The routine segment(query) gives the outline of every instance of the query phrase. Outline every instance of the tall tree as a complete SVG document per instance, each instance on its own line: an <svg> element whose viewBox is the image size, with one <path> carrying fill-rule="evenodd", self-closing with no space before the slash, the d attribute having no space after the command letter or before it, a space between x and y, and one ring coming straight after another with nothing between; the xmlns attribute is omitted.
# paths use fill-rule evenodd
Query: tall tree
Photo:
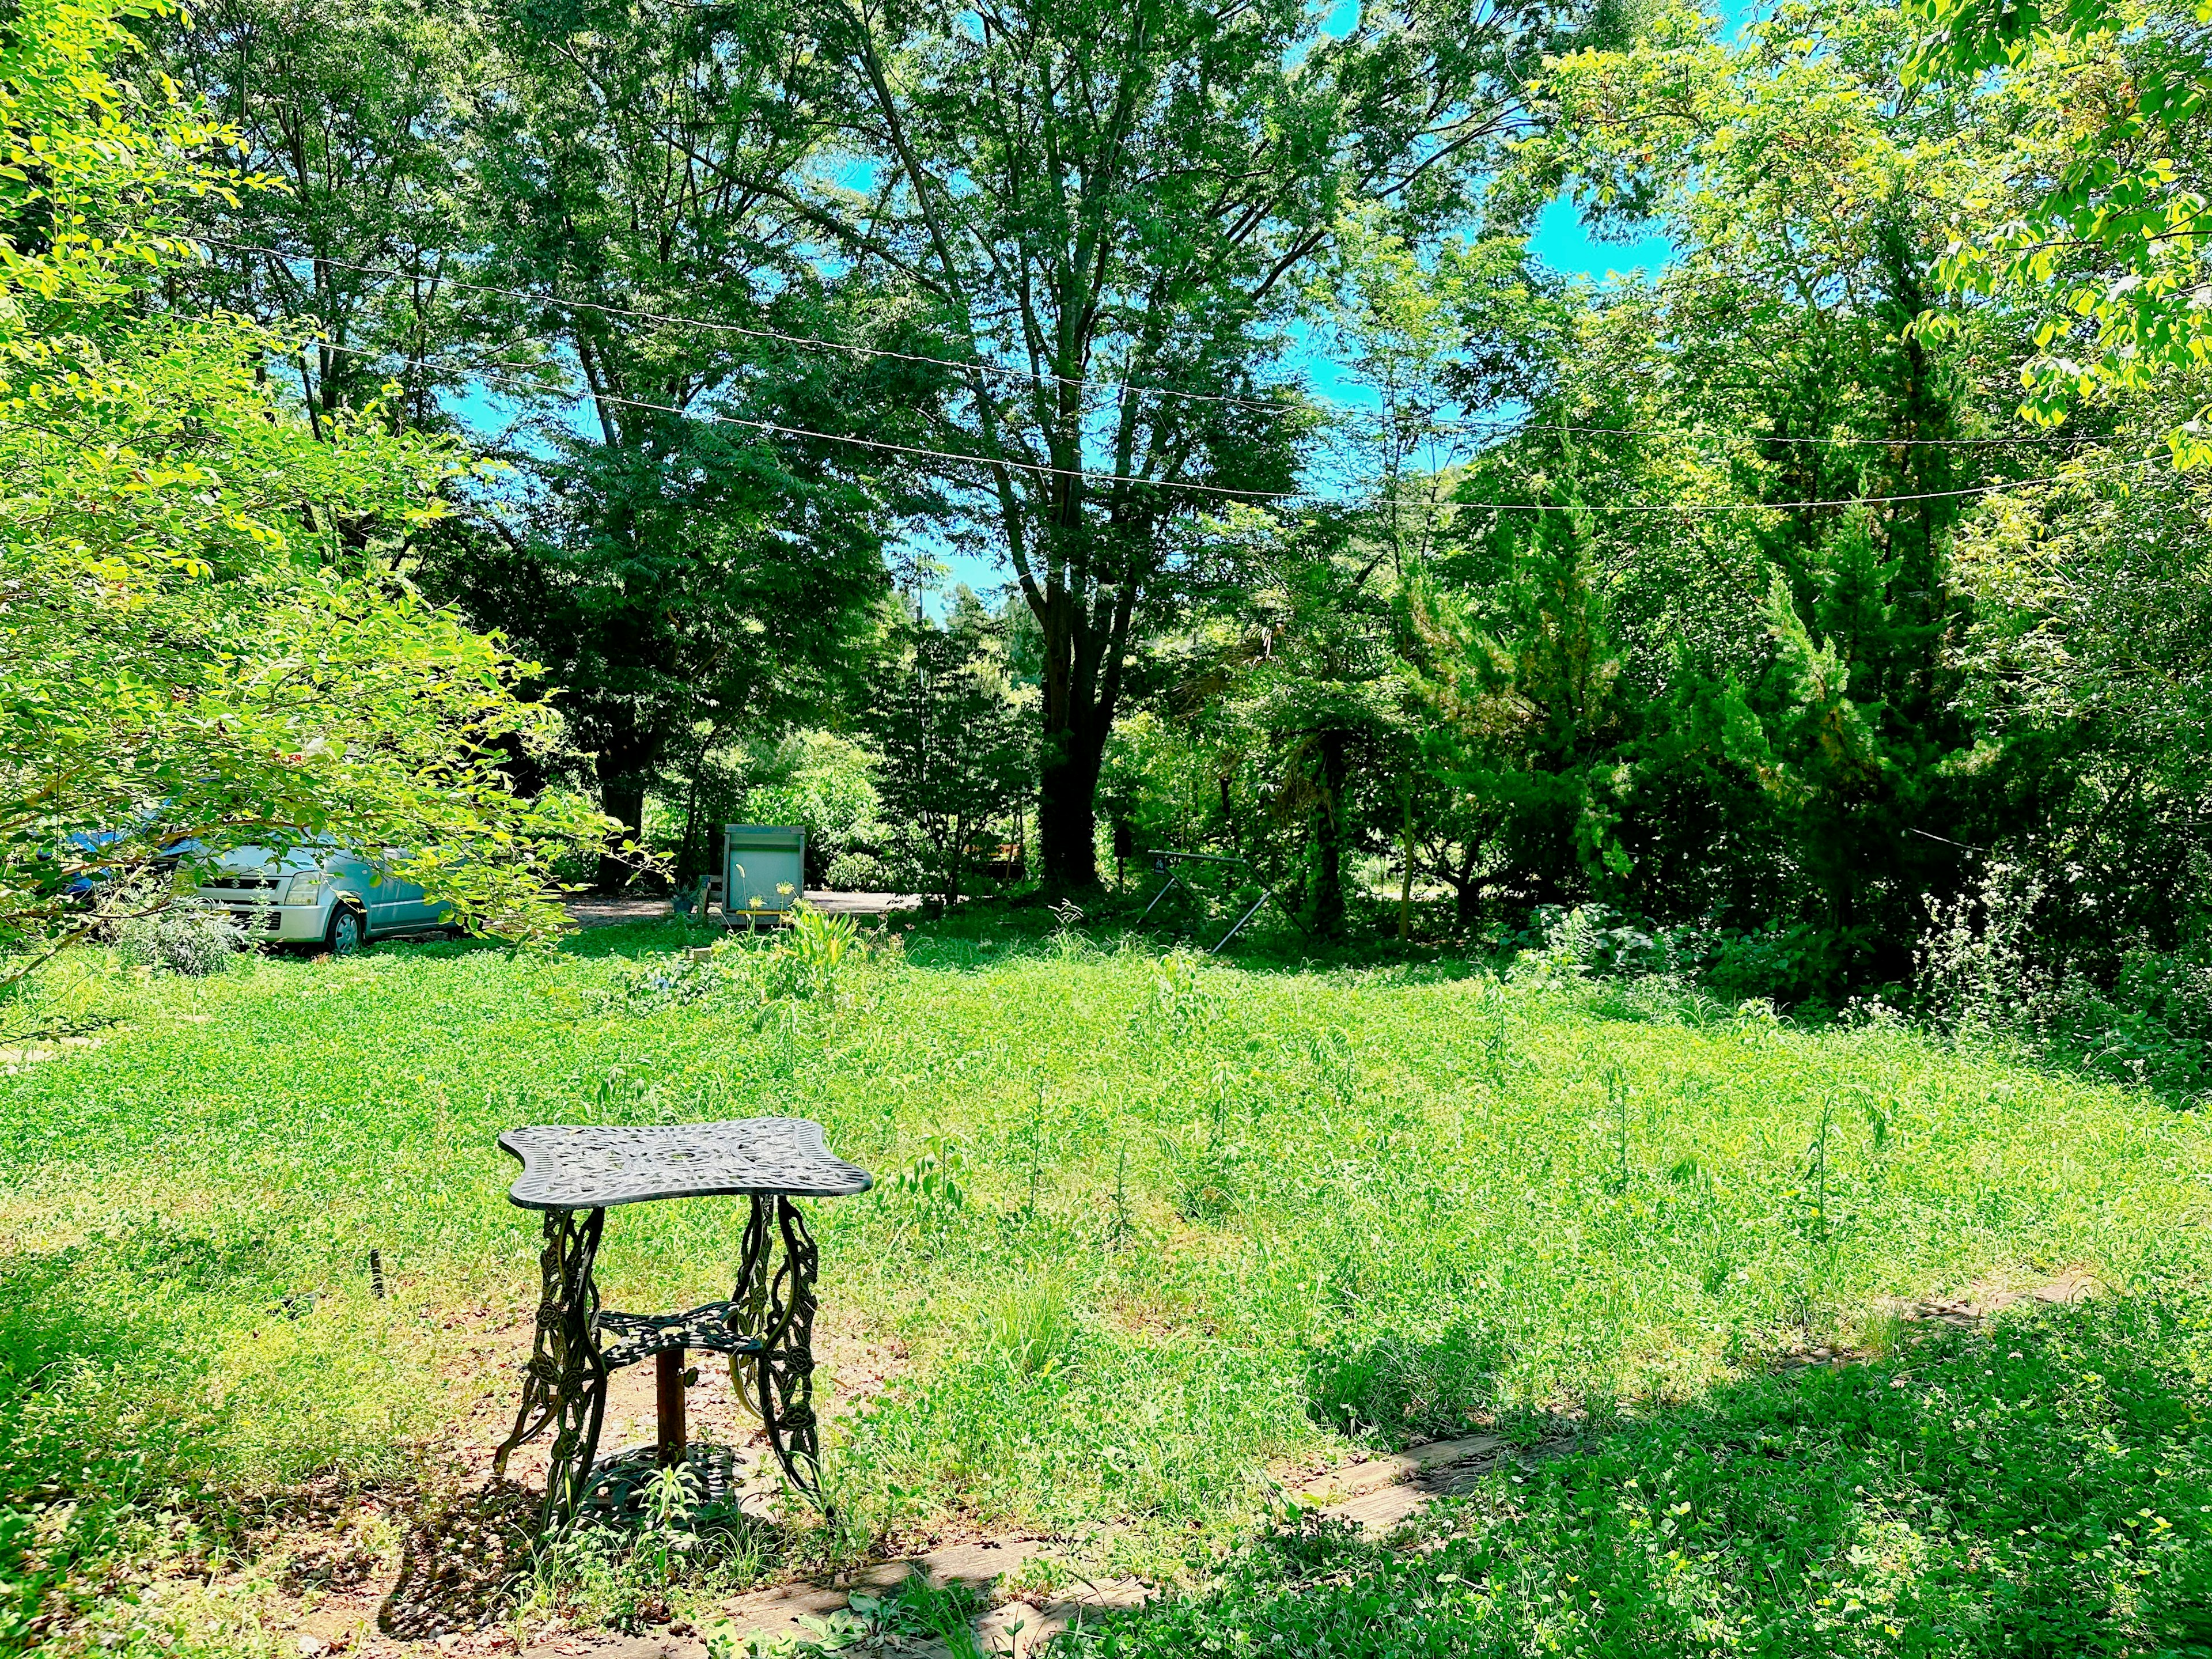
<svg viewBox="0 0 2212 1659"><path fill-rule="evenodd" d="M939 471L1012 568L1042 634L1040 840L1045 879L1063 887L1095 882L1094 803L1103 746L1122 702L1132 648L1170 608L1207 504L1292 488L1298 422L1279 361L1305 266L1327 248L1343 215L1373 203L1411 225L1432 225L1517 128L1523 83L1583 13L1534 0L1364 4L1350 34L1334 39L1306 0L1006 0L980 6L836 0L816 14L820 51L850 75L842 137L858 164L778 187L814 234L925 299L941 356L960 364L960 396L939 406L929 446L961 456Z"/></svg>
<svg viewBox="0 0 2212 1659"><path fill-rule="evenodd" d="M174 290L264 322L312 325L315 337L294 362L270 364L271 374L297 376L313 422L349 404L378 397L386 418L422 427L446 425L439 394L465 384L468 293L452 285L469 263L466 127L471 69L480 66L477 24L469 10L399 0L215 0L175 14L159 42L167 70L240 136L243 167L281 185L230 202L209 200L200 218L210 259L196 270L171 273Z"/></svg>
<svg viewBox="0 0 2212 1659"><path fill-rule="evenodd" d="M812 155L819 138L805 94L812 73L794 14L776 5L636 8L603 0L495 6L484 46L500 94L477 102L470 129L480 231L478 327L486 337L539 343L583 416L547 418L515 457L532 483L522 506L493 502L489 517L507 546L451 560L441 577L476 611L532 645L556 675L577 742L592 753L605 810L635 829L662 769L683 774L740 726L757 736L860 664L853 647L884 586L881 538L899 509L900 475L862 449L773 429L842 434L858 422L890 436L933 399L932 373L891 357L854 358L789 348L775 339L850 333L842 307L869 304L865 282L835 283L816 270L788 207L768 187ZM505 382L525 406L548 407L531 382Z"/></svg>

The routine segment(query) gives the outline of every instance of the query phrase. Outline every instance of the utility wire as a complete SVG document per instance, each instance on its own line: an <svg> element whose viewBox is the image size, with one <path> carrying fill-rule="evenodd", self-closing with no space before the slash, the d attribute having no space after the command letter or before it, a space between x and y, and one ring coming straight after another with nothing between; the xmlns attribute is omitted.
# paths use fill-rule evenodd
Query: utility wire
<svg viewBox="0 0 2212 1659"><path fill-rule="evenodd" d="M1009 376L1042 384L1077 386L1099 392L1176 398L1196 402L1277 410L1298 406L1289 400L1212 394L1054 374L1009 364L959 361L884 348L869 347L724 321L703 319L521 290L441 275L437 281L447 287L618 317L758 338L804 348L944 368L956 371ZM371 276L416 281L422 274L386 267L376 267L319 254L287 254L279 250L203 234L198 240L235 252L289 260L307 260Z"/></svg>
<svg viewBox="0 0 2212 1659"><path fill-rule="evenodd" d="M960 462L983 468L1000 466L1039 475L1153 489L1178 489L1219 497L1255 501L1294 499L1306 495L1304 491L1255 491L1188 482L1170 481L988 457L825 432L756 418L737 416L599 392L554 392L571 403L592 400L709 422L914 457ZM1504 512L1586 511L1598 513L1704 514L1780 511L1897 504L1966 497L2078 481L2156 464L2154 456L2093 471L1994 483L1949 490L1826 500L1740 503L1627 503L1565 506L1509 502L1451 502L1419 504L1432 510L1444 507ZM474 365L464 369L476 377L544 395L550 390L540 383L518 380ZM384 355L381 351L315 342L313 348L366 356Z"/></svg>
<svg viewBox="0 0 2212 1659"><path fill-rule="evenodd" d="M555 391L538 382L519 380L478 366L452 366L482 380L541 395L555 395L570 403L591 401L673 415L699 422L761 430L787 436L850 445L879 452L966 463L987 469L1001 465L1013 470L1086 481L1164 489L1178 489L1231 498L1256 501L1284 499L1304 493L1297 491L1249 491L1193 482L1165 481L1012 459L996 460L988 457L819 431L757 418L743 417L624 397L610 392ZM359 356L382 356L381 351L314 342L312 348Z"/></svg>
<svg viewBox="0 0 2212 1659"><path fill-rule="evenodd" d="M1178 398L1191 402L1280 410L1304 406L1300 401L1200 392L1115 381L1064 376L1007 364L962 361L798 335L754 326L572 299L471 281L442 274L436 279L442 286L608 315L767 340L806 349L1018 378L1040 384L1073 386L1100 392ZM1752 434L1722 434L1749 442L1836 447L1999 447L2021 444L2094 444L2111 441L2089 435L2029 434L1988 439L1784 436ZM237 252L285 260L306 260L374 276L417 281L422 274L311 253L288 253L277 249L204 234L196 240ZM1664 437L1675 434L1648 429L1495 419L1453 423L1449 429L1461 433L1550 430L1593 435ZM1315 398L1304 402L1340 409L1345 406Z"/></svg>

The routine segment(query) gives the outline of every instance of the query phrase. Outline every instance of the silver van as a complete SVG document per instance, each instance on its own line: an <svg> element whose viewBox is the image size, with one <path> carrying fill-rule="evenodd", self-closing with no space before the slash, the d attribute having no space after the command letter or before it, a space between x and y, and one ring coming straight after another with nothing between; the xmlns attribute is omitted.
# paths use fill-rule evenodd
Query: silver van
<svg viewBox="0 0 2212 1659"><path fill-rule="evenodd" d="M196 888L198 897L229 910L253 938L268 943L324 948L343 955L380 936L440 931L447 927L447 905L428 900L422 887L394 878L386 863L332 843L301 846L286 853L258 847L238 848L221 856L212 876Z"/></svg>

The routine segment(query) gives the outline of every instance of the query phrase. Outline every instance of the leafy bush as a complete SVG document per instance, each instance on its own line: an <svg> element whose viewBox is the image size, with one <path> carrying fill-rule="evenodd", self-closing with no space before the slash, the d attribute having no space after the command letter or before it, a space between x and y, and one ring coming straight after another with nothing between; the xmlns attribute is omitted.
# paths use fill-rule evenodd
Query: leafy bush
<svg viewBox="0 0 2212 1659"><path fill-rule="evenodd" d="M2212 1090L2212 965L2187 954L2168 954L2137 950L2125 955L2118 978L2108 993L2083 980L2072 982L2056 996L2054 1009L2045 1024L2056 1045L2099 1074L2174 1094L2202 1097Z"/></svg>
<svg viewBox="0 0 2212 1659"><path fill-rule="evenodd" d="M120 957L129 963L191 976L204 976L224 971L247 946L247 933L227 910L198 898L180 897L149 915L132 917L116 924L113 939Z"/></svg>
<svg viewBox="0 0 2212 1659"><path fill-rule="evenodd" d="M1510 975L1519 983L1562 985L1596 979L1631 979L1660 975L1706 990L1727 1004L1764 1000L1788 1008L1829 996L1838 977L1845 941L1833 931L1799 923L1772 923L1753 931L1726 928L1709 921L1666 926L1590 904L1570 909L1544 906L1536 912L1534 941L1519 952Z"/></svg>
<svg viewBox="0 0 2212 1659"><path fill-rule="evenodd" d="M1475 1321L1459 1318L1438 1331L1418 1338L1389 1331L1355 1343L1338 1332L1309 1356L1307 1386L1310 1414L1320 1424L1355 1440L1380 1440L1389 1446L1403 1445L1415 1437L1433 1437L1462 1432L1480 1421L1495 1403L1494 1377L1503 1364L1503 1346L1497 1334Z"/></svg>
<svg viewBox="0 0 2212 1659"><path fill-rule="evenodd" d="M1660 935L1598 904L1565 909L1557 906L1539 907L1533 922L1540 943L1520 952L1513 966L1513 978L1523 983L1565 985L1593 976L1632 975L1656 971L1667 965L1667 953Z"/></svg>
<svg viewBox="0 0 2212 1659"><path fill-rule="evenodd" d="M769 756L753 761L751 780L744 793L741 811L750 823L800 825L807 830L809 870L826 870L883 826L876 823L878 803L874 778L878 760L868 750L849 739L823 732L805 732L782 740Z"/></svg>
<svg viewBox="0 0 2212 1659"><path fill-rule="evenodd" d="M1755 930L1683 928L1670 931L1667 939L1676 960L1703 986L1728 1004L1761 1000L1791 1007L1826 996L1833 981L1839 955L1839 942L1833 932L1801 923L1773 923Z"/></svg>
<svg viewBox="0 0 2212 1659"><path fill-rule="evenodd" d="M876 854L866 852L848 851L839 854L828 864L823 881L831 890L878 892L914 891L918 884L914 872Z"/></svg>
<svg viewBox="0 0 2212 1659"><path fill-rule="evenodd" d="M2036 946L2033 916L2045 891L2041 882L2028 873L1999 863L1990 871L1978 890L1960 895L1949 904L1929 903L1930 921L1916 954L1922 996L1937 1018L1951 1030L2026 1030L2040 1022L2050 1010L2053 981L2048 962Z"/></svg>
<svg viewBox="0 0 2212 1659"><path fill-rule="evenodd" d="M2204 940L2173 953L2138 947L2123 952L2116 975L2092 973L2040 942L2034 923L2045 886L2033 875L1999 865L1977 890L1947 907L1931 907L1931 921L1917 952L1921 996L1938 1023L1955 1036L2002 1036L2031 1051L2057 1054L2103 1076L2176 1095L2201 1098L2212 1086L2212 969Z"/></svg>

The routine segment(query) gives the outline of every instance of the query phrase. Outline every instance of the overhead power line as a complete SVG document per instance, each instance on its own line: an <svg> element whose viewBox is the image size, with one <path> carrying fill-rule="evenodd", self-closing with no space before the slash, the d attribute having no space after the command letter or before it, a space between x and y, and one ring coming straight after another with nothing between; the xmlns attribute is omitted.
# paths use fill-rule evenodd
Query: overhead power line
<svg viewBox="0 0 2212 1659"><path fill-rule="evenodd" d="M1194 402L1279 410L1298 406L1292 400L1200 392L1059 374L982 361L965 362L886 348L871 347L720 320L701 319L564 297L441 276L438 279L443 286L612 316L776 342L800 348L944 368L964 374L979 373L1102 392L1173 398ZM198 240L240 252L288 260L306 259L367 275L419 281L422 273L368 265L326 255L295 253L203 234Z"/></svg>
<svg viewBox="0 0 2212 1659"><path fill-rule="evenodd" d="M436 279L442 286L596 313L770 341L798 348L1020 379L1041 385L1072 386L1098 392L1175 398L1194 403L1280 410L1304 406L1299 400L1253 398L1063 375L1013 365L959 360L805 336L752 325L574 299L441 275ZM2090 436L2023 434L2008 438L1964 439L1784 435L1740 433L1716 434L1755 443L1847 447L2003 448L2021 444L2098 444L2110 441ZM202 234L197 240L237 252L289 261L307 260L368 276L404 280L422 280L423 273L363 264L324 254L294 252ZM1590 435L1665 437L1680 434L1650 429L1500 419L1450 423L1452 431L1505 433L1538 429ZM1304 402L1342 408L1316 398Z"/></svg>
<svg viewBox="0 0 2212 1659"><path fill-rule="evenodd" d="M1150 489L1178 490L1254 502L1297 499L1308 492L1243 490L1193 482L1160 480L1011 459L1005 459L821 431L753 417L744 417L605 393L563 392L556 394L573 402L596 401L698 421L918 458L952 461L987 469L1000 467L1039 475ZM1930 492L1778 502L1574 504L1571 507L1534 503L1451 501L1421 505L1503 512L1587 511L1595 513L1697 514L1752 513L1901 504L1973 496L2081 481L2155 464L2154 456L2117 466ZM520 380L476 365L454 365L455 369L496 383L545 395L549 389L540 383ZM313 348L366 356L384 355L378 351L316 341Z"/></svg>

